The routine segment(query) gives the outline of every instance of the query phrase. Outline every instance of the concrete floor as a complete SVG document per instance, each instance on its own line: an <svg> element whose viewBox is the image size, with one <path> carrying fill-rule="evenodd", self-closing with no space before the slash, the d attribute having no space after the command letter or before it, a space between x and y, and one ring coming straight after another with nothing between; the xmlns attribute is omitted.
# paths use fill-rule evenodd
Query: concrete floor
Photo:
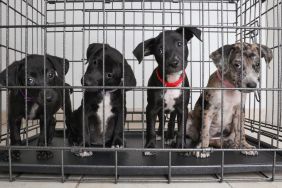
<svg viewBox="0 0 282 188"><path fill-rule="evenodd" d="M175 182L170 184L167 184L164 178L159 177L147 177L148 182L144 182L142 183L138 182L142 177L138 177L134 178L137 182L135 183L125 183L121 181L127 179L134 180L133 177L120 177L121 182L117 184L111 183L92 183L95 182L100 182L106 179L96 177L86 176L69 176L64 183L59 182L59 176L51 175L34 175L27 174L17 175L17 180L12 182L5 180L0 181L0 188L7 188L49 188L90 188L109 188L113 187L118 188L129 188L134 186L136 188L164 188L168 187L171 188L185 188L189 187L198 188L252 188L250 187L259 188L282 188L282 171L276 174L277 181L273 182L266 181L265 178L266 176L271 177L271 173L255 173L233 174L226 174L224 182L220 183L216 181L216 176L212 175L192 176L184 178L190 182L184 183L179 183ZM151 180L155 179L156 178L160 180L164 180L164 183L147 183ZM39 182L35 182L34 180L30 180L31 176L33 178L42 178L46 179ZM7 174L1 174L0 178L7 178ZM174 177L174 180L176 180L181 177ZM106 181L112 180L111 178ZM244 180L237 180L242 179Z"/></svg>
<svg viewBox="0 0 282 188"><path fill-rule="evenodd" d="M113 187L118 188L129 188L133 187L138 188L152 188L150 187L159 188L167 188L165 187L174 188L188 188L186 187L200 188L249 188L253 187L258 188L281 188L282 186L282 182L251 182L247 183L237 182L210 183L175 183L171 184L161 183L141 183L143 184L137 183L139 184L135 183L134 184L130 183L121 183L117 184L109 183L76 183L78 182L71 183L67 182L67 183L45 182L10 182L12 183L6 182L0 182L0 186L3 188L19 188L17 187L24 188L97 188L109 188Z"/></svg>

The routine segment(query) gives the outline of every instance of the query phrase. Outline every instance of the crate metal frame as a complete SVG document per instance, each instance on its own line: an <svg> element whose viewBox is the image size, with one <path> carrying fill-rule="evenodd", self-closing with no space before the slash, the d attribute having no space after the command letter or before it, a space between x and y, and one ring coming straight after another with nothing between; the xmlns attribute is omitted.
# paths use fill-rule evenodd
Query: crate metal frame
<svg viewBox="0 0 282 188"><path fill-rule="evenodd" d="M276 176L276 171L282 170L281 154L282 150L279 146L281 139L281 84L280 80L282 72L279 62L281 58L281 23L282 18L276 17L274 12L282 9L282 0L275 0L272 7L268 7L268 1L260 0L247 0L243 1L231 0L182 0L177 1L165 0L151 0L147 1L133 0L120 0L116 1L106 0L91 1L85 0L22 0L20 10L17 10L16 1L8 0L0 0L0 9L7 11L5 23L0 18L0 58L5 56L6 66L14 60L20 59L31 53L44 54L51 52L55 55L70 59L72 69L71 88L75 89L75 93L82 93L89 87L76 85L74 75L75 64L80 64L83 74L85 69L84 65L86 47L90 42L109 42L119 49L131 64L136 75L137 72L137 62L133 56L129 56L125 45L126 41L125 32L133 31L133 48L141 41L135 41L140 31L144 42L148 37L147 32L152 33L151 37L166 29L171 29L181 26L194 26L199 28L206 34L203 38L204 43L195 49L194 41L188 44L190 54L188 58L190 64L189 69L194 70L193 66L199 65L200 81L196 87L180 87L181 90L191 89L191 102L189 108L193 108L193 97L205 89L206 71L211 74L212 64L207 55L211 51L212 35L217 33L218 47L228 43L231 35L238 41L257 42L261 44L264 36L263 32L276 32L272 39L278 39L278 45L270 46L273 51L277 50L275 56L279 57L273 63L278 65L277 71L278 79L273 75L273 80L277 80L278 83L273 82L272 86L260 87L258 91L264 92L273 98L277 96L278 106L275 114L273 107L271 123L262 121L262 104L255 102L255 96L249 96L249 110L254 107L253 114L249 113L246 119L246 127L248 131L248 140L257 144L259 152L267 155L268 164L248 164L248 156L245 162L240 161L234 165L224 163L230 158L229 154L243 149L212 149L219 159L218 164L209 165L202 161L195 165L175 165L173 159L176 152L194 151L203 149L181 149L165 148L163 141L160 148L150 149L143 148L145 139L144 130L144 122L145 92L149 89L160 89L160 87L147 87L145 71L149 66L153 69L155 65L150 66L142 64L141 84L133 88L132 101L132 110L128 113L123 136L127 138L136 134L141 136L142 146L115 149L111 148L89 148L90 151L111 153L113 161L112 165L99 165L87 166L79 164L67 164L66 153L74 148L67 146L63 112L58 113L58 116L63 116L63 120L57 120L63 124L62 129L57 129L57 137L63 137L63 145L43 147L32 146L38 132L38 122L31 122L25 121L26 125L21 132L26 146L9 146L9 130L4 131L0 129L1 140L4 144L0 148L9 152L9 161L0 163L1 168L5 168L8 173L7 177L10 181L21 179L14 173L21 172L36 172L36 168L40 167L42 173L52 173L61 174L60 181L67 181L67 174L72 174L73 170L78 170L77 174L95 174L95 169L103 170L109 168L111 172L104 172L114 178L101 180L119 182L126 181L147 181L146 177L136 180L131 178L122 179L123 175L133 174L140 175L151 174L147 171L152 171L152 175L165 175L167 178L155 179L151 181L172 182L192 181L184 178L174 178L178 175L187 175L196 171L200 174L213 173L217 177L207 181L221 181L228 180L223 176L227 173L249 171L272 171L271 176L264 175L260 180L280 180ZM11 160L11 151L16 149L27 151L34 154L34 150L43 149L58 151L60 161L59 164L46 163L23 164ZM122 153L126 152L131 153L136 152L140 154L144 151L155 151L166 157L167 163L157 166L119 164ZM75 57L74 41L75 41L74 33L82 33L82 42L80 58ZM14 37L16 37L17 30L21 30L21 44L19 49L16 38L11 46L11 29L15 32ZM270 15L278 22L271 26L262 24L263 19ZM68 33L72 34L71 38L72 42L71 59L66 50ZM110 14L121 15L123 19L117 20L113 23L108 23ZM7 89L20 88L27 90L34 87L0 86L4 93ZM142 93L141 111L136 108L138 92ZM17 25L15 16L14 24L10 24L11 20L11 12L21 18L21 22ZM82 21L76 23L74 18L76 12L82 12ZM210 16L212 12L216 13L217 23L211 24ZM127 13L133 13L133 23L126 23ZM119 30L122 34L122 47L118 46L118 38ZM146 23L145 16L152 15L153 23ZM195 24L192 19L193 12L197 13L199 17ZM173 21L174 14L179 14L179 24ZM261 136L270 138L271 142L263 143ZM64 50L58 51L59 43L61 37ZM225 17L229 21L232 14L235 18L233 22L224 22ZM154 23L156 16L161 16L161 23ZM114 32L114 40L108 39L110 31ZM142 124L136 129L131 127L131 123ZM9 104L2 104L3 97L1 94L1 109L6 105L7 110ZM98 36L94 41L90 37L93 32ZM193 83L194 77L190 71L189 81ZM58 88L56 87L38 86L33 88ZM198 49L200 53L196 58L193 52ZM146 62L153 62L154 58L145 58ZM258 120L255 119L256 113L256 106L258 106ZM72 21L68 20L68 13L72 13ZM141 18L143 23L136 23L136 18ZM5 126L4 120L1 119L1 127ZM186 18L184 13L190 13L190 17ZM73 94L72 102L78 100ZM33 130L37 130L34 135L29 135ZM207 23L205 13L207 12L209 18ZM46 39L53 38L53 44ZM31 30L31 36L32 42L28 41ZM62 22L58 22L57 18L63 18ZM138 115L142 116L138 120L134 117ZM193 162L197 159L186 158ZM219 88L223 91L231 88ZM97 23L91 19L96 17ZM277 113L276 122L273 118ZM273 106L276 100L271 100ZM93 7L86 9L86 5ZM262 13L262 6L266 7ZM110 88L104 85L103 89ZM30 179L41 180L35 177ZM64 89L70 88L64 85ZM100 181L94 177L94 181ZM116 8L117 4L122 7ZM129 88L124 86L120 89ZM171 22L167 23L169 17ZM0 67L3 70L3 63ZM50 21L54 17L54 22Z"/></svg>

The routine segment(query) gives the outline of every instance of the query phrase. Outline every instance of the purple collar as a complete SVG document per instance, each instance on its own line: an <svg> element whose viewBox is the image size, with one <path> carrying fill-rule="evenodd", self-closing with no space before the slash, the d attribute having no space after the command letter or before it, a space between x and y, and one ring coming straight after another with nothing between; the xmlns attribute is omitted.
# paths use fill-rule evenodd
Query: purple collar
<svg viewBox="0 0 282 188"><path fill-rule="evenodd" d="M33 100L33 98L26 95L25 96L25 91L22 91L20 88L19 92L20 90L20 93L24 99L28 102L32 102Z"/></svg>

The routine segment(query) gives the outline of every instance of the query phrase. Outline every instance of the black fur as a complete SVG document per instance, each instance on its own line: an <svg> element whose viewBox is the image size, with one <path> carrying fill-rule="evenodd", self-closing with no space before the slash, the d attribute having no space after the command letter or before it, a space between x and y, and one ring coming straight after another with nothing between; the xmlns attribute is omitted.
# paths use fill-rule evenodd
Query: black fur
<svg viewBox="0 0 282 188"><path fill-rule="evenodd" d="M168 30L160 33L157 37L149 39L139 44L135 49L133 53L140 63L142 61L144 56L154 55L157 62L158 66L153 72L149 79L148 86L158 86L162 87L163 83L157 78L156 69L158 69L163 79L166 79L167 75L181 71L185 69L187 65L188 51L187 42L195 35L201 41L201 31L196 28L188 27L183 28L181 27L175 30ZM156 117L158 116L160 121L159 134L161 134L163 127L162 123L164 116L162 107L163 103L163 93L162 89L156 90L148 89L147 94L146 121L147 125L146 132L146 148L156 148L156 138L155 129ZM171 113L171 117L169 121L169 130L167 135L167 139L172 139L174 136L174 125L175 119L177 116L178 124L178 130L177 134L176 147L184 147L182 144L182 137L185 133L186 128L183 129L183 124L186 126L188 111L187 104L188 106L190 91L188 90L184 90L179 97L175 99L174 110L168 113ZM186 75L182 84L184 87L188 87L189 83ZM184 55L183 52L183 47L184 49ZM165 58L163 62L163 57ZM165 75L163 76L163 71Z"/></svg>
<svg viewBox="0 0 282 188"><path fill-rule="evenodd" d="M59 109L63 107L63 89L45 89L46 93L46 117L44 117L44 89L40 88L28 88L26 96L25 89L14 88L16 89L9 89L8 110L8 124L10 132L11 145L21 145L21 139L20 134L21 122L23 118L26 118L25 113L25 103L27 98L27 111L28 119L40 119L40 133L38 141L38 146L45 146L45 137L44 118L46 118L46 125L47 145L50 145L54 134L56 122L54 115ZM25 86L27 82L27 86L44 86L44 56L40 55L28 55L27 60L23 59L15 62L8 67L8 81L6 78L7 69L6 69L0 73L0 84L4 86ZM69 66L69 61L55 56L46 55L46 65L45 69L46 77L46 86L63 86L63 76L68 72ZM68 123L71 113L70 90L65 89L65 105L66 123L68 128ZM53 156L51 151L37 151L37 159L47 159ZM20 159L20 151L13 151L12 159ZM30 116L32 107L36 105L38 107L33 116ZM25 69L25 65L27 65L27 79L26 81ZM64 64L65 62L65 72L63 72ZM28 64L24 64L26 60Z"/></svg>
<svg viewBox="0 0 282 188"><path fill-rule="evenodd" d="M114 146L123 146L123 138L122 136L124 124L126 116L126 96L122 89L105 89L105 93L103 93L103 87L99 88L91 88L85 90L84 101L85 106L84 123L85 125L83 134L83 103L78 109L74 111L72 118L72 134L69 140L71 145L83 145L83 135L85 136L85 146L96 145L103 145L103 133L99 130L105 125L105 144L107 147ZM123 57L121 53L107 44L105 44L104 47L104 71L104 80L105 86L136 86L136 80L131 68ZM88 66L85 74L81 81L86 86L103 86L103 44L97 43L92 43L87 50L87 56ZM103 99L106 95L107 92L110 97L110 103L112 107L111 111L113 114L103 126L98 115L99 104L103 105ZM124 72L122 71L124 66ZM125 89L126 91L131 89Z"/></svg>

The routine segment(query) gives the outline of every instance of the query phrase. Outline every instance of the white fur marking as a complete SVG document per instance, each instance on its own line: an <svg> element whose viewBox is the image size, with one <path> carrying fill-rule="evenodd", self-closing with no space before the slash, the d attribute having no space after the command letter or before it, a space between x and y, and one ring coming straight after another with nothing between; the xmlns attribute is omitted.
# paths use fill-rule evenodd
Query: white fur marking
<svg viewBox="0 0 282 188"><path fill-rule="evenodd" d="M99 118L101 123L100 124L101 128L100 126L101 134L104 132L104 129L107 130L107 124L108 120L113 114L111 110L112 110L111 100L110 97L110 93L108 92L107 91L103 97L103 99L98 106L99 106L98 109L97 114ZM103 109L103 100L104 102L104 112ZM105 112L105 117L103 117L103 113ZM105 123L104 121L105 119Z"/></svg>
<svg viewBox="0 0 282 188"><path fill-rule="evenodd" d="M180 96L181 92L181 90L179 89L168 89L165 94L164 97L164 101L165 99L166 106L165 110L168 110L166 109L173 111L174 109L175 102L175 98L178 98ZM168 75L167 76L167 81L169 82L173 82L177 81L180 77L182 73L182 71ZM180 83L177 87L181 85L183 83Z"/></svg>
<svg viewBox="0 0 282 188"><path fill-rule="evenodd" d="M34 103L30 110L30 111L27 117L29 120L33 120L35 118L37 110L38 110L39 106L37 103Z"/></svg>

